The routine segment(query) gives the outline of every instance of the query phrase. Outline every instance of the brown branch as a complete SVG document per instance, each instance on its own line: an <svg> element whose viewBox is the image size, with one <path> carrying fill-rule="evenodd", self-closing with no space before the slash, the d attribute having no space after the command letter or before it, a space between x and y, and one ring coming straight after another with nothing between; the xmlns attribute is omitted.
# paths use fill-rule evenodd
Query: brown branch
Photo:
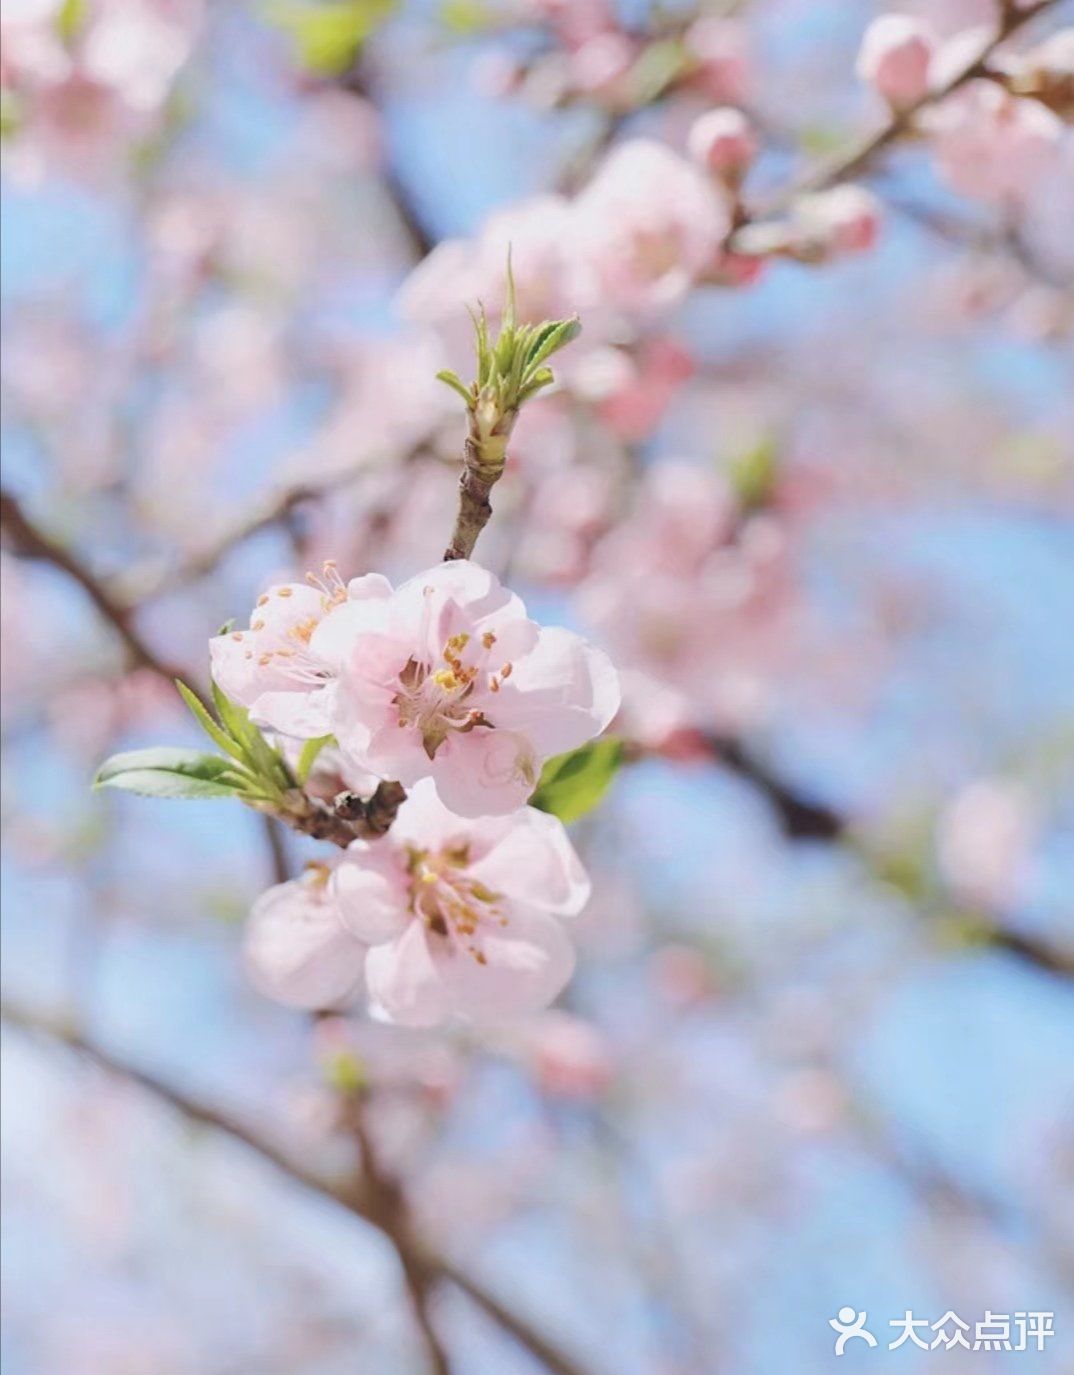
<svg viewBox="0 0 1074 1375"><path fill-rule="evenodd" d="M783 832L789 839L841 843L853 841L853 821L832 806L802 794L775 774L738 742L714 736L705 738L712 758L758 789L772 808ZM974 940L981 945L1005 951L1036 968L1061 978L1074 980L1074 951L1054 946L1004 925L999 914L991 914L984 918L975 917L970 925ZM862 858L871 859L867 852Z"/></svg>
<svg viewBox="0 0 1074 1375"><path fill-rule="evenodd" d="M467 1295L507 1335L555 1375L587 1375L579 1365L465 1271L415 1239L408 1229L394 1225L397 1205L390 1194L400 1186L393 1180L385 1197L385 1176L364 1169L357 1178L339 1179L317 1172L239 1119L176 1088L103 1047L80 1028L5 1000L0 1006L0 1018L11 1027L56 1042L90 1059L100 1068L135 1085L167 1105L186 1119L240 1142L291 1181L337 1204L383 1233L395 1249L404 1272L408 1265L421 1274L423 1283L447 1281Z"/></svg>
<svg viewBox="0 0 1074 1375"><path fill-rule="evenodd" d="M490 497L492 489L504 472L505 457L493 462L484 462L482 444L474 432L473 418L471 414L471 431L465 442L463 469L459 481L457 514L449 544L443 556L444 561L470 558L480 534L492 515ZM517 411L507 411L497 427L496 434L508 439L517 415Z"/></svg>
<svg viewBox="0 0 1074 1375"><path fill-rule="evenodd" d="M22 559L50 564L80 586L121 640L134 666L145 667L172 681L184 675L184 671L165 661L145 641L137 627L133 609L117 600L104 584L76 554L40 530L27 516L15 495L5 489L0 492L0 526L13 553Z"/></svg>
<svg viewBox="0 0 1074 1375"><path fill-rule="evenodd" d="M330 842L345 849L356 839L377 839L387 833L407 795L401 784L393 781L382 781L368 800L350 792L341 792L330 805L296 787L285 794L279 805L267 803L252 804L265 815L277 818L292 829L316 839Z"/></svg>
<svg viewBox="0 0 1074 1375"><path fill-rule="evenodd" d="M451 1363L432 1319L431 1299L438 1277L415 1240L407 1202L399 1180L384 1169L375 1149L365 1118L367 1101L363 1091L342 1095L343 1123L350 1131L358 1149L362 1173L368 1187L371 1200L378 1213L383 1231L394 1241L419 1330L435 1375L451 1375Z"/></svg>
<svg viewBox="0 0 1074 1375"><path fill-rule="evenodd" d="M278 819L267 814L263 814L261 819L265 844L269 859L269 865L273 884L281 884L287 882L292 876L283 834Z"/></svg>
<svg viewBox="0 0 1074 1375"><path fill-rule="evenodd" d="M1056 0L1037 0L1036 4L1023 8L1003 7L999 27L973 58L955 72L939 87L929 91L917 101L892 113L886 123L872 133L864 136L844 152L822 162L791 184L743 215L728 238L728 246L734 250L741 235L759 221L778 218L788 210L800 196L823 190L852 179L870 168L877 158L901 138L912 131L916 118L924 111L942 101L972 79L989 75L989 62L997 47L1028 23L1054 6Z"/></svg>

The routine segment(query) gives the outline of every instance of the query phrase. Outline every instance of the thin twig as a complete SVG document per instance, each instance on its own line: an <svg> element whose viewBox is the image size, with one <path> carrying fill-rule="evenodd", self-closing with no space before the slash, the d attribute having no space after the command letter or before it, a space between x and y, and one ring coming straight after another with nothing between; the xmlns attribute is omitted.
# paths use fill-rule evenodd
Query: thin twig
<svg viewBox="0 0 1074 1375"><path fill-rule="evenodd" d="M392 1212L371 1187L367 1171L356 1177L339 1179L317 1172L226 1111L174 1087L102 1046L84 1030L4 999L0 1006L0 1019L21 1031L47 1038L87 1057L105 1071L132 1083L168 1105L187 1120L216 1131L243 1144L293 1182L332 1201L381 1231L398 1251L402 1247L409 1263L436 1281L447 1281L466 1294L493 1322L554 1375L587 1375L581 1366L460 1267L406 1233L395 1234L385 1226Z"/></svg>

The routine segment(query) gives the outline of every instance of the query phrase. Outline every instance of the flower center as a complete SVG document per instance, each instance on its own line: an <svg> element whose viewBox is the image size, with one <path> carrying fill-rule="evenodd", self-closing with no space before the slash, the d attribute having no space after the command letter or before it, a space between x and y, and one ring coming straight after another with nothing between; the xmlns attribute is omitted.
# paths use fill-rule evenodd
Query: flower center
<svg viewBox="0 0 1074 1375"><path fill-rule="evenodd" d="M451 637L444 646L438 664L428 665L411 657L398 677L400 688L393 697L398 726L419 729L426 754L432 760L450 731L468 732L479 726L493 728L482 709L474 705L474 694L485 688L492 693L498 692L503 681L511 675L512 665L507 662L494 673L487 670L487 659L497 637L491 632L485 632L480 639L480 647L468 663L462 658L473 637L463 631Z"/></svg>
<svg viewBox="0 0 1074 1375"><path fill-rule="evenodd" d="M509 923L500 904L502 896L465 872L470 861L469 846L464 843L434 852L408 848L408 871L410 875L410 909L431 932L460 944L478 964L485 965L486 957L475 941L491 926L505 926Z"/></svg>

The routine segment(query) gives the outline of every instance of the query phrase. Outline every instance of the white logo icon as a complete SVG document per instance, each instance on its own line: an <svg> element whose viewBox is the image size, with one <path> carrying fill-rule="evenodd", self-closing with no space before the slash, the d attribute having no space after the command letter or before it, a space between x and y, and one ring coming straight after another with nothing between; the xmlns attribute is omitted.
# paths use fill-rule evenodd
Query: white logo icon
<svg viewBox="0 0 1074 1375"><path fill-rule="evenodd" d="M835 1343L835 1356L844 1356L845 1346L850 1339L856 1337L864 1340L869 1347L877 1347L877 1338L864 1327L867 1316L866 1310L859 1313L849 1306L843 1306L838 1312L836 1318L830 1319L829 1324L839 1335Z"/></svg>

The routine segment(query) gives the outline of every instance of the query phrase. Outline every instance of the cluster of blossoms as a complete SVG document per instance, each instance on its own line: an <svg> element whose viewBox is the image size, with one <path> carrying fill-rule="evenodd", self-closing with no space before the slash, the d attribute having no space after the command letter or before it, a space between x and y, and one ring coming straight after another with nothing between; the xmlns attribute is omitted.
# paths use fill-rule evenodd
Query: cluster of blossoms
<svg viewBox="0 0 1074 1375"><path fill-rule="evenodd" d="M58 0L14 0L4 7L2 85L5 127L19 132L14 154L16 171L29 181L58 166L81 177L106 175L119 169L126 154L153 134L179 72L189 56L204 17L202 0L89 0L77 5Z"/></svg>
<svg viewBox="0 0 1074 1375"><path fill-rule="evenodd" d="M585 313L590 343L624 336L681 303L697 284L747 285L757 279L765 258L778 254L811 260L871 248L879 231L877 202L862 188L846 185L799 199L789 220L771 227L743 252L729 248L741 182L757 149L756 138L745 116L731 106L710 111L693 126L688 155L654 139L636 138L615 147L576 196L539 195L490 218L474 239L443 241L411 274L400 297L403 310L412 320L450 334L459 290L478 299L491 299L510 243L521 309L532 316L563 314L565 302ZM583 351L563 373L568 383L585 356Z"/></svg>
<svg viewBox="0 0 1074 1375"><path fill-rule="evenodd" d="M1036 48L1016 56L996 55L983 74L929 105L918 122L930 138L939 170L953 189L965 196L1015 210L1047 175L1058 168L1064 130L1061 113L1070 111L1074 86L1074 29L1061 30ZM893 13L877 17L865 32L858 59L858 73L895 112L909 112L947 88L953 78L994 36L989 26L962 29L944 36L926 20Z"/></svg>
<svg viewBox="0 0 1074 1375"><path fill-rule="evenodd" d="M707 101L743 101L754 81L748 29L735 19L713 15L662 14L646 28L630 27L612 0L524 0L512 17L531 30L530 54L523 59L498 52L481 60L478 76L481 87L493 94L517 93L529 103L547 109L583 103L620 115L632 112L655 98L672 92ZM533 46L533 28L545 39Z"/></svg>
<svg viewBox="0 0 1074 1375"><path fill-rule="evenodd" d="M734 732L753 725L765 715L773 682L793 652L801 619L787 526L774 512L745 510L727 482L706 467L666 459L646 471L635 508L595 545L588 575L577 592L579 608L612 649L623 670L625 727L631 736L653 748L674 748L689 731Z"/></svg>
<svg viewBox="0 0 1074 1375"><path fill-rule="evenodd" d="M394 590L380 574L343 582L331 565L317 583L275 585L259 599L247 630L227 630L210 642L214 681L257 723L297 742L333 736L345 778L357 788L388 780L411 789L386 836L355 840L335 865L313 865L303 879L271 889L255 907L248 939L249 962L259 985L286 1002L318 1008L348 1000L366 985L373 1010L404 1025L435 1025L450 1015L501 1016L534 1011L553 1000L572 972L572 948L557 918L578 913L588 897L588 882L559 820L526 806L547 758L577 748L603 731L619 708L616 672L602 653L566 629L538 626L493 575L466 559L435 566Z"/></svg>

